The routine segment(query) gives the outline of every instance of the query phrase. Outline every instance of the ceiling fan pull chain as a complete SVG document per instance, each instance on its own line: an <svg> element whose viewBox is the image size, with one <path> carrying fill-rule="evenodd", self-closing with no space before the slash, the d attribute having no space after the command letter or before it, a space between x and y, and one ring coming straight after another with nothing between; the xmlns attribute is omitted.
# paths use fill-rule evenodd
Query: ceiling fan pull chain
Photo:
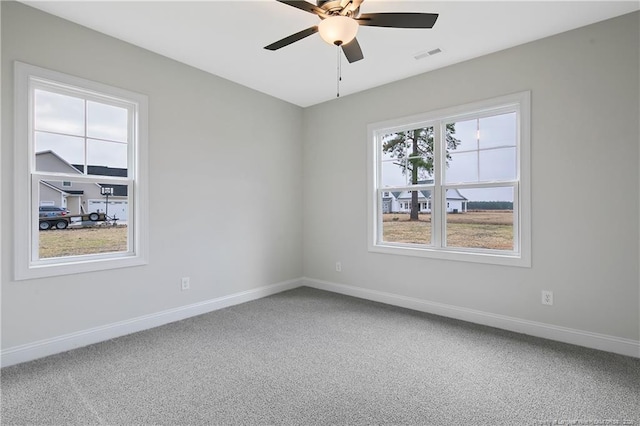
<svg viewBox="0 0 640 426"><path fill-rule="evenodd" d="M340 95L340 91L341 71L341 65L340 46L336 44L337 58L337 97L341 96Z"/></svg>

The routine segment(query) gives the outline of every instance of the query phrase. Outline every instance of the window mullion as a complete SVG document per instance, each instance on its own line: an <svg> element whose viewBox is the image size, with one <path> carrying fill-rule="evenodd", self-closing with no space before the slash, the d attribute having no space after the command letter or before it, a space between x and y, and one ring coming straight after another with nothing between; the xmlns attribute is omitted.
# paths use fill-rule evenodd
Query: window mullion
<svg viewBox="0 0 640 426"><path fill-rule="evenodd" d="M521 227L520 220L520 189L518 183L515 183L513 187L514 194L513 199L513 216L514 220L513 223L514 249L520 251L520 244L521 238L520 231Z"/></svg>
<svg viewBox="0 0 640 426"><path fill-rule="evenodd" d="M441 224L443 219L442 200L442 184L444 177L444 171L442 167L443 161L443 156L446 155L446 150L443 151L443 139L446 140L442 126L442 121L437 121L433 123L434 131L434 151L433 155L434 161L434 184L431 211L432 219L431 227L432 231L432 244L436 247L443 247L444 235L444 229Z"/></svg>
<svg viewBox="0 0 640 426"><path fill-rule="evenodd" d="M101 175L95 175L73 174L49 172L34 172L30 175L39 180L52 181L70 181L83 183L87 183L108 184L106 183L115 184L128 185L133 183L134 179L131 177L105 176Z"/></svg>
<svg viewBox="0 0 640 426"><path fill-rule="evenodd" d="M376 244L383 241L383 221L381 201L381 183L382 157L383 159L382 150L382 134L376 132L375 137L374 163L375 167L374 188L370 188L374 191L374 195L373 206L369 207L373 209L373 221L375 224L375 231L374 240Z"/></svg>
<svg viewBox="0 0 640 426"><path fill-rule="evenodd" d="M383 225L382 202L382 190L377 186L376 191L375 208L375 219L377 224L375 231L376 231L375 240L379 243L383 241Z"/></svg>
<svg viewBox="0 0 640 426"><path fill-rule="evenodd" d="M135 146L131 141L137 140L137 129L135 125L136 121L136 114L137 116L136 108L129 107L127 117L128 121L127 126L128 126L127 141L127 167L129 171L128 173L130 177L134 177L137 175L137 171L135 167L138 158Z"/></svg>
<svg viewBox="0 0 640 426"><path fill-rule="evenodd" d="M88 131L87 133L88 125L88 121L87 117L88 113L88 103L86 99L84 99L84 126L83 130L84 146L84 155L83 174L88 176Z"/></svg>
<svg viewBox="0 0 640 426"><path fill-rule="evenodd" d="M507 187L512 187L519 182L516 180L510 180L508 181L493 181L483 182L461 183L456 183L454 182L441 185L446 189L463 189L484 188Z"/></svg>
<svg viewBox="0 0 640 426"><path fill-rule="evenodd" d="M480 181L481 167L480 156L479 151L480 153L480 122L479 124L480 119L476 117L476 148L477 172L477 181Z"/></svg>
<svg viewBox="0 0 640 426"><path fill-rule="evenodd" d="M31 242L30 263L39 260L39 208L38 210L40 194L39 193L40 187L39 183L40 179L36 174L33 174L30 182L30 189L29 193L31 194L30 201L30 207L29 209L31 216L29 231L29 237Z"/></svg>

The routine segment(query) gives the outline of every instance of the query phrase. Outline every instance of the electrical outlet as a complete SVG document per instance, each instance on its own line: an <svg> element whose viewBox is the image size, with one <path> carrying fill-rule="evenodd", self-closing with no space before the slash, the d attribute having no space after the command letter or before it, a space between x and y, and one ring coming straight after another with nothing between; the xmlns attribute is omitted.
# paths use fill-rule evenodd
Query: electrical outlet
<svg viewBox="0 0 640 426"><path fill-rule="evenodd" d="M335 267L336 272L341 272L342 268L341 267L341 262L336 262Z"/></svg>
<svg viewBox="0 0 640 426"><path fill-rule="evenodd" d="M190 278L188 277L183 277L181 280L181 289L182 291L189 290L190 288Z"/></svg>
<svg viewBox="0 0 640 426"><path fill-rule="evenodd" d="M553 305L553 292L551 291L542 290L542 304L547 305Z"/></svg>

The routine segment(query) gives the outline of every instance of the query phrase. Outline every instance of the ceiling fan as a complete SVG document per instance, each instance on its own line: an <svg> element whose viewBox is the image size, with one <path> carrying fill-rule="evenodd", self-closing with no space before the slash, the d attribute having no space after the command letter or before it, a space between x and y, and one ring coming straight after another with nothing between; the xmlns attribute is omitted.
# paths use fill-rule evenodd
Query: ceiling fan
<svg viewBox="0 0 640 426"><path fill-rule="evenodd" d="M276 0L282 3L316 15L322 20L319 24L306 29L277 41L265 47L265 49L275 51L318 32L327 43L341 47L344 54L351 64L364 58L363 53L355 36L360 25L366 26L396 28L433 28L439 14L427 13L378 13L360 14L360 6L364 0L317 0L316 5L303 0Z"/></svg>

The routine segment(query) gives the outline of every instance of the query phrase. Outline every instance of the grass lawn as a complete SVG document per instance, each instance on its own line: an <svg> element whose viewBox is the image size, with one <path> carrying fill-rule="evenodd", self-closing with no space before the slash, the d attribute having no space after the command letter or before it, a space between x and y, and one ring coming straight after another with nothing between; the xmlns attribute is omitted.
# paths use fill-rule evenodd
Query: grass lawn
<svg viewBox="0 0 640 426"><path fill-rule="evenodd" d="M509 211L482 211L456 214L449 214L447 218L447 247L479 248L513 250L513 213ZM40 259L47 258L127 251L127 226L98 226L87 228L39 231ZM383 219L383 239L387 242L422 244L431 244L431 214L421 214L418 221L409 221L409 214L384 214Z"/></svg>
<svg viewBox="0 0 640 426"><path fill-rule="evenodd" d="M482 248L504 250L513 250L513 211L481 211L447 215L447 247ZM409 221L409 214L383 214L383 239L387 242L422 244L431 244L431 219L430 214L421 214L418 221Z"/></svg>
<svg viewBox="0 0 640 426"><path fill-rule="evenodd" d="M89 228L80 228L72 229L39 231L39 254L41 259L46 258L114 252L127 251L127 226L118 225L120 226L97 226Z"/></svg>

